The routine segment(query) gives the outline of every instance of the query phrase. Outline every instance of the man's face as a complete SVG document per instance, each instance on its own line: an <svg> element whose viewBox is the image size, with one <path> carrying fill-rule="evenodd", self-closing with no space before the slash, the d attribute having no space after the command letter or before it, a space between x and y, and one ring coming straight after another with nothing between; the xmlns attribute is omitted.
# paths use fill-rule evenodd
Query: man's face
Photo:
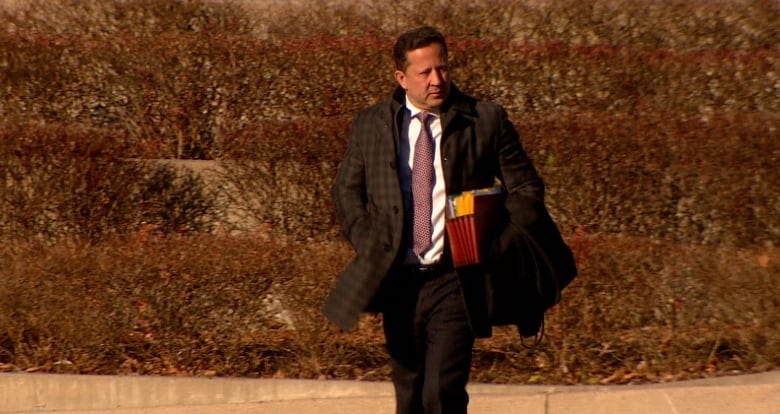
<svg viewBox="0 0 780 414"><path fill-rule="evenodd" d="M404 71L396 70L395 77L400 86L406 90L407 96L411 103L421 109L431 112L437 112L449 94L450 84L447 57L442 45L435 43L408 52L406 53L408 65Z"/></svg>

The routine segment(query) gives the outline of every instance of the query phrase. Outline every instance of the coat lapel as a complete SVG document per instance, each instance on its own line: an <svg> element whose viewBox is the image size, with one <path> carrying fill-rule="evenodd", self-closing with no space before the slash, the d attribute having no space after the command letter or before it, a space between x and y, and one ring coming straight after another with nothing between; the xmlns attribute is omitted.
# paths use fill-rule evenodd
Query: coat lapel
<svg viewBox="0 0 780 414"><path fill-rule="evenodd" d="M476 116L474 107L453 84L451 91L450 98L443 108L441 116L442 126L441 154L444 161L443 170L448 194L458 193L462 190L463 184L460 180L461 175L459 171L466 169L471 170L474 166L474 160L464 159L457 154L464 154L469 152L460 150L461 145L468 145L469 137L465 134L474 124Z"/></svg>

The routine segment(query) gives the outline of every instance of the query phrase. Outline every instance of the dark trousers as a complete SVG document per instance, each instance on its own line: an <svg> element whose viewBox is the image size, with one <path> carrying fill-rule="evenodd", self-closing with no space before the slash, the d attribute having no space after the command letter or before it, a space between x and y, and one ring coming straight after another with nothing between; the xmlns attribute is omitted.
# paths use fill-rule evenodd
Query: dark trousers
<svg viewBox="0 0 780 414"><path fill-rule="evenodd" d="M383 315L384 330L391 361L393 383L395 388L397 414L467 414L468 397L466 387L469 377L474 341L474 336L469 324L467 313L457 277L453 270L428 280L422 279L414 272L397 275L405 282L399 283L404 288L397 289L391 304L388 305Z"/></svg>

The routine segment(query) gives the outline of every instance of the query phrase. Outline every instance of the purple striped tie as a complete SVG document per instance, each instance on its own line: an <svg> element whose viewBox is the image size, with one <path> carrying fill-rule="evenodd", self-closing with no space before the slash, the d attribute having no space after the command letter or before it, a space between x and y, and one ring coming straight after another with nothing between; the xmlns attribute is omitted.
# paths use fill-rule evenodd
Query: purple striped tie
<svg viewBox="0 0 780 414"><path fill-rule="evenodd" d="M413 232L413 250L419 257L430 248L432 233L432 193L434 185L434 169L433 165L434 155L433 143L430 135L428 123L434 116L426 112L421 112L414 116L421 121L421 129L416 142L412 168Z"/></svg>

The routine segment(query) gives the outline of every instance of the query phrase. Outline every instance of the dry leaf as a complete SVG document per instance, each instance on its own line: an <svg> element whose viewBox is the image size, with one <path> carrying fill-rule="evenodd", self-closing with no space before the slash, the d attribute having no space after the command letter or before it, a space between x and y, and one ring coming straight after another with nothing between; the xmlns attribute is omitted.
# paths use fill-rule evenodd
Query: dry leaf
<svg viewBox="0 0 780 414"><path fill-rule="evenodd" d="M613 382L625 376L625 368L621 368L617 370L611 375L601 380L600 383L605 385Z"/></svg>

